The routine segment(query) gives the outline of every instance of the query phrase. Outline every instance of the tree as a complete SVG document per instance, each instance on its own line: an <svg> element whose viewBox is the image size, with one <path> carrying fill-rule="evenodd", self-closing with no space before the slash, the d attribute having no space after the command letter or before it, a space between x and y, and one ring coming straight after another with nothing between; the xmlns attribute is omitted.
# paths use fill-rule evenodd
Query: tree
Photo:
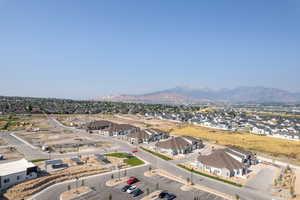
<svg viewBox="0 0 300 200"><path fill-rule="evenodd" d="M69 192L71 190L71 186L69 184L67 188L68 190Z"/></svg>
<svg viewBox="0 0 300 200"><path fill-rule="evenodd" d="M151 164L149 167L149 171L153 170L152 169Z"/></svg>
<svg viewBox="0 0 300 200"><path fill-rule="evenodd" d="M237 200L241 199L240 198L238 194L235 195L236 199Z"/></svg>
<svg viewBox="0 0 300 200"><path fill-rule="evenodd" d="M112 194L110 192L108 199L111 200L112 200Z"/></svg>
<svg viewBox="0 0 300 200"><path fill-rule="evenodd" d="M114 174L111 174L111 179L114 179Z"/></svg>

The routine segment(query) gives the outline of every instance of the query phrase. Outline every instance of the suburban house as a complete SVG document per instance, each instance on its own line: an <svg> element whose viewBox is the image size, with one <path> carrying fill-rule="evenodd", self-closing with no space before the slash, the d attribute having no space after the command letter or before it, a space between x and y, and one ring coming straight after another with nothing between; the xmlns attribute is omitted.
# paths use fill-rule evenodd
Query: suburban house
<svg viewBox="0 0 300 200"><path fill-rule="evenodd" d="M104 135L115 136L122 136L137 132L137 131L141 130L137 127L133 126L129 124L112 124L109 128L102 130L102 133L106 134Z"/></svg>
<svg viewBox="0 0 300 200"><path fill-rule="evenodd" d="M0 191L4 190L18 183L38 177L37 176L37 172L38 168L32 162L28 162L25 158L16 161L12 161L0 164Z"/></svg>
<svg viewBox="0 0 300 200"><path fill-rule="evenodd" d="M126 137L127 140L132 143L146 143L155 142L163 139L167 139L169 136L169 134L163 131L156 129L144 129L146 130L141 130L137 132L129 134Z"/></svg>
<svg viewBox="0 0 300 200"><path fill-rule="evenodd" d="M255 154L254 154L250 151L245 150L232 146L230 146L230 147L226 149L227 154L234 158L240 162L244 163L247 167L248 166L254 165L258 163L258 161Z"/></svg>
<svg viewBox="0 0 300 200"><path fill-rule="evenodd" d="M202 170L218 176L229 177L234 177L234 176L243 178L248 172L248 166L257 164L257 160L255 155L248 151L243 150L235 147L228 147L230 148L214 150L210 155L199 155L195 163L198 168Z"/></svg>
<svg viewBox="0 0 300 200"><path fill-rule="evenodd" d="M111 126L112 126L113 123L109 121L103 120L97 120L99 121L94 121L89 123L85 125L85 128L90 131L97 130L103 130L109 128Z"/></svg>
<svg viewBox="0 0 300 200"><path fill-rule="evenodd" d="M155 146L159 152L170 154L170 155L185 154L193 152L193 150L201 148L204 146L201 140L188 136L179 136L177 137L172 137L166 140L157 142Z"/></svg>

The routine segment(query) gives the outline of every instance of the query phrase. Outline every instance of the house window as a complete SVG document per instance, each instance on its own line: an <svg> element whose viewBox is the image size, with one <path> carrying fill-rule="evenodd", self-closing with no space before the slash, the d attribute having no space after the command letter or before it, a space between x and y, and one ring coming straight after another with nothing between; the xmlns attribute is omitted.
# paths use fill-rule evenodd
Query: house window
<svg viewBox="0 0 300 200"><path fill-rule="evenodd" d="M10 179L9 178L5 178L7 179L4 179L4 183L9 183Z"/></svg>
<svg viewBox="0 0 300 200"><path fill-rule="evenodd" d="M21 178L21 176L17 176L17 180L20 180Z"/></svg>

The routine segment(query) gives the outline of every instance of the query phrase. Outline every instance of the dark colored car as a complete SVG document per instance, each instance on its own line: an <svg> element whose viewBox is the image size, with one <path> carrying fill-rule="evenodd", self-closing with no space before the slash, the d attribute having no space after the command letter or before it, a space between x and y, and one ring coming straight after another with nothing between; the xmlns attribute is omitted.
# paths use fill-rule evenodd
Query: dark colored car
<svg viewBox="0 0 300 200"><path fill-rule="evenodd" d="M169 193L167 193L164 198L168 200L172 200L176 198L176 195Z"/></svg>
<svg viewBox="0 0 300 200"><path fill-rule="evenodd" d="M131 177L127 180L127 184L129 184L130 185L135 183L139 181L136 177Z"/></svg>
<svg viewBox="0 0 300 200"><path fill-rule="evenodd" d="M144 193L143 192L141 189L138 188L132 192L134 198L135 197L136 197Z"/></svg>
<svg viewBox="0 0 300 200"><path fill-rule="evenodd" d="M162 191L159 195L159 198L163 199L168 193L166 191Z"/></svg>
<svg viewBox="0 0 300 200"><path fill-rule="evenodd" d="M124 186L121 190L124 192L125 192L132 186L128 184L129 185Z"/></svg>

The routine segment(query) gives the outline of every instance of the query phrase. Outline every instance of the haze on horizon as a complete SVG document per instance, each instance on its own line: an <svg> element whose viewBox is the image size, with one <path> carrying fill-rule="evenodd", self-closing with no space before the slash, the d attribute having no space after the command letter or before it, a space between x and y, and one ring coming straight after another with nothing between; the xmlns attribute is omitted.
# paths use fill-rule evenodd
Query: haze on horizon
<svg viewBox="0 0 300 200"><path fill-rule="evenodd" d="M217 1L161 1L157 0L149 1L130 0L100 1L58 0L46 1L30 0L26 1L8 0L0 0L0 66L1 70L0 87L0 95L73 98L77 99L98 97L102 95L119 94L137 94L172 88L179 85L186 85L191 87L232 88L240 86L260 86L300 91L300 56L300 1L295 0L279 1L281 0L251 1L225 0Z"/></svg>

